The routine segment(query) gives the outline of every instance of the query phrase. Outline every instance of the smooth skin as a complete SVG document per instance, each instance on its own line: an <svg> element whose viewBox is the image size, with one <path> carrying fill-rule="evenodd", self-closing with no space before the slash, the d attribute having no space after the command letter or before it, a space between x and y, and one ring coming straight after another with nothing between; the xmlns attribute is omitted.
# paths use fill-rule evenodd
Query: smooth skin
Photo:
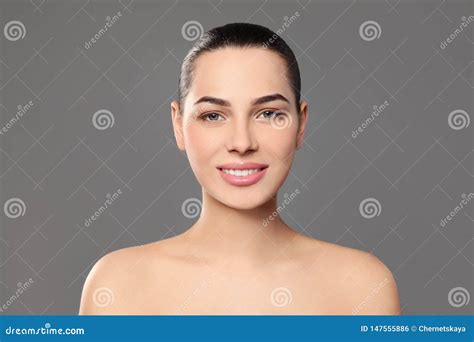
<svg viewBox="0 0 474 342"><path fill-rule="evenodd" d="M297 104L287 78L285 61L274 52L260 48L243 48L230 47L204 53L196 59L191 88L181 106L176 100L171 103L171 115L177 147L186 154L195 175L202 188L202 205L200 218L186 231L173 237L144 245L117 250L100 258L87 277L82 294L79 314L145 314L224 315L228 314L285 315L352 315L397 315L401 313L397 285L391 272L379 258L367 252L334 244L302 235L286 224L278 215L265 226L263 221L274 213L282 201L277 201L276 194L288 175L296 151L301 147L308 120L308 107L305 101ZM223 180L216 166L231 162L255 162L269 165L265 177L252 186L234 186Z"/></svg>

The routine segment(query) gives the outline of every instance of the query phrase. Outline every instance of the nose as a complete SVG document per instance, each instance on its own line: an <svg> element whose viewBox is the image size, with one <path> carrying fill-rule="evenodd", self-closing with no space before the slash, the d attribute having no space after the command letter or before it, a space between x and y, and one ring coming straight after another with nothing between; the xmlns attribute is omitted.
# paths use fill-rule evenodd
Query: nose
<svg viewBox="0 0 474 342"><path fill-rule="evenodd" d="M255 135L249 127L247 120L242 120L236 119L232 126L231 130L232 130L227 144L227 148L229 152L236 151L242 154L252 151L257 150L257 143Z"/></svg>

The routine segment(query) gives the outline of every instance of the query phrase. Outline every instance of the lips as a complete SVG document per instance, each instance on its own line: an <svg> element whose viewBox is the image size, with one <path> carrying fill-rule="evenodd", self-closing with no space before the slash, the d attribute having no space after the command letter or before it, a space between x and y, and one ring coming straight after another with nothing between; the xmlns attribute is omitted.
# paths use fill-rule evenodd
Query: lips
<svg viewBox="0 0 474 342"><path fill-rule="evenodd" d="M217 166L218 169L232 169L236 170L263 169L268 167L268 165L267 164L263 164L251 162L247 162L249 163L229 163Z"/></svg>
<svg viewBox="0 0 474 342"><path fill-rule="evenodd" d="M257 163L227 163L229 164L224 164L217 167L218 170L223 179L230 184L236 186L247 186L255 184L261 180L265 176L268 166L269 165Z"/></svg>

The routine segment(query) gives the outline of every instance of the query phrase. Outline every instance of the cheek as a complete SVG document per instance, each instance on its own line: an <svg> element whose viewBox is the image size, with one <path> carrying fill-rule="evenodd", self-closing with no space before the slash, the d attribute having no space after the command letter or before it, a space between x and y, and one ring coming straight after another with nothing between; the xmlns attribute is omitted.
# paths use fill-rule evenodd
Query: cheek
<svg viewBox="0 0 474 342"><path fill-rule="evenodd" d="M216 154L223 142L219 140L219 135L211 132L207 129L191 124L186 128L184 135L187 154L190 162L202 168L208 166L213 160L212 156Z"/></svg>
<svg viewBox="0 0 474 342"><path fill-rule="evenodd" d="M272 129L266 134L261 134L260 139L260 144L261 148L267 152L271 158L280 160L284 164L291 163L293 155L296 150L296 130L290 129L280 130L276 129Z"/></svg>

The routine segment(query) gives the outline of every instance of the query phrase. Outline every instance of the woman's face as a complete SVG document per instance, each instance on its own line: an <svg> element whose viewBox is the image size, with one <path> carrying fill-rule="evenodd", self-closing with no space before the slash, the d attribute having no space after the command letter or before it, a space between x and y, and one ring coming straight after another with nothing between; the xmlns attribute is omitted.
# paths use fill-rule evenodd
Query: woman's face
<svg viewBox="0 0 474 342"><path fill-rule="evenodd" d="M184 111L180 111L179 104L175 101L171 104L173 125L178 147L185 152L198 181L207 193L220 202L230 207L241 209L250 209L262 205L275 195L289 173L295 152L302 144L307 115L307 106L305 102L297 106L287 75L285 61L277 53L261 48L225 48L210 52L203 53L194 62L194 71L189 92L184 101ZM240 166L247 170L235 171ZM261 165L245 165L245 163L256 163ZM298 110L301 114L298 126ZM234 162L240 165L226 165Z"/></svg>

